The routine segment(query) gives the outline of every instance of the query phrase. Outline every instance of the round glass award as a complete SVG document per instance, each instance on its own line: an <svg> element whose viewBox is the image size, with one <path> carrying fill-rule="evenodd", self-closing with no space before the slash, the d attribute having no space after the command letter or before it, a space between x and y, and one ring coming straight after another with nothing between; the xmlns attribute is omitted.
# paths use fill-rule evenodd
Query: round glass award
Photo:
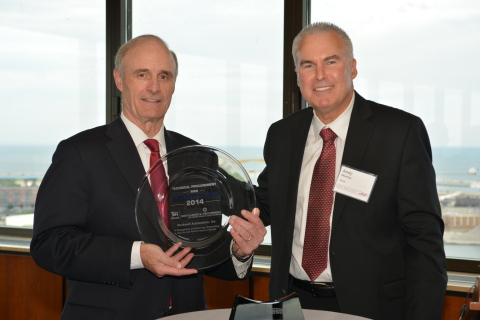
<svg viewBox="0 0 480 320"><path fill-rule="evenodd" d="M147 243L157 244L165 251L174 244L181 242L181 248L190 247L194 257L186 267L200 270L215 266L229 258L231 254L230 247L232 238L229 231L229 218L233 215L243 218L240 213L243 208L251 212L255 206L255 194L249 175L240 163L228 153L213 147L201 145L180 148L168 153L159 159L148 171L142 180L136 197L136 217L137 225L143 240Z"/></svg>

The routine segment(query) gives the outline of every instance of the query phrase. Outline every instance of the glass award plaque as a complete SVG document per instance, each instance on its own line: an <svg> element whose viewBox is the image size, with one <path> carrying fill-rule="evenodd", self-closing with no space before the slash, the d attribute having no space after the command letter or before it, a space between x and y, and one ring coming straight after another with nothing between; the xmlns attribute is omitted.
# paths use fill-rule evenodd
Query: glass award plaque
<svg viewBox="0 0 480 320"><path fill-rule="evenodd" d="M228 153L213 147L201 145L196 145L177 149L164 155L151 167L143 178L138 190L135 209L137 225L144 242L158 245L165 251L174 244L181 242L181 248L190 247L194 257L186 267L201 270L217 265L230 257L230 247L232 238L229 231L229 219L233 214L243 218L240 213L243 208L251 212L255 206L255 194L249 175L240 163Z"/></svg>

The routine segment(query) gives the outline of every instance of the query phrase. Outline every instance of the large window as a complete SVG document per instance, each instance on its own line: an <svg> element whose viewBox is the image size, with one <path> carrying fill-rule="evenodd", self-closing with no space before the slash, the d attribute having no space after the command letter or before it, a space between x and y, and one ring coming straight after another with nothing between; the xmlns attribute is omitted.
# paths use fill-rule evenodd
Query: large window
<svg viewBox="0 0 480 320"><path fill-rule="evenodd" d="M202 144L214 146L223 149L239 160L250 174L253 182L264 167L263 156L263 146L269 125L282 118L283 72L283 0L259 1L255 0L241 1L234 0L220 1L206 1L186 0L182 2L180 11L178 1L174 0L155 2L144 0L137 0L133 2L132 17L132 37L142 34L156 34L165 40L172 50L176 52L179 62L179 72L174 97L165 121L165 126L169 129L185 134ZM270 243L268 236L265 243Z"/></svg>
<svg viewBox="0 0 480 320"><path fill-rule="evenodd" d="M252 178L263 168L263 145L269 124L282 118L283 53L283 0L268 0L264 1L250 0L244 1L230 0L222 1L208 0L204 1L188 0L181 1L181 9L177 0L154 1L137 0L132 3L132 37L142 34L154 34L163 38L179 58L179 74L172 104L166 117L165 125L168 129L177 131L190 137L202 144L215 146L223 149L242 161L245 167L250 170Z"/></svg>
<svg viewBox="0 0 480 320"><path fill-rule="evenodd" d="M446 228L444 237L447 256L451 258L480 259L480 68L478 60L480 50L480 2L473 0L446 1L422 0L412 2L397 0L390 1L376 0L357 1L353 0L336 1L312 0L311 21L330 21L342 27L352 38L359 74L355 82L355 88L365 98L396 107L420 116L426 125L432 142L434 166L437 174L437 186Z"/></svg>
<svg viewBox="0 0 480 320"><path fill-rule="evenodd" d="M19 1L9 0L0 2L0 96L2 100L0 123L0 226L17 227L32 227L33 211L38 186L50 163L52 155L58 142L82 130L105 123L105 3L97 0L72 1L52 0L37 1L33 0Z"/></svg>
<svg viewBox="0 0 480 320"><path fill-rule="evenodd" d="M255 183L257 174L263 169L262 148L268 126L283 116L282 111L289 112L298 108L298 93L291 67L284 68L283 51L290 55L291 37L299 31L303 12L299 7L302 3L310 7L311 21L331 21L343 27L352 37L359 73L354 86L364 97L417 114L425 121L432 141L439 196L446 226L445 239L447 256L462 259L480 259L480 110L480 70L476 58L480 53L480 5L474 0L445 1L421 0L416 2L371 0L362 1L290 0L242 1L144 0L26 1L0 1L0 92L2 98L0 124L0 227L31 226L36 192L58 142L82 130L105 123L106 80L112 76L105 71L114 55L106 57L106 51L115 49L111 42L124 40L120 29L131 30L133 36L150 32L164 38L179 59L179 76L173 101L165 122L167 128L189 136L203 144L222 148L242 161ZM113 34L106 39L106 18L118 14L106 10L106 4L119 9L124 3L134 5L107 27ZM130 21L127 11L133 13Z"/></svg>

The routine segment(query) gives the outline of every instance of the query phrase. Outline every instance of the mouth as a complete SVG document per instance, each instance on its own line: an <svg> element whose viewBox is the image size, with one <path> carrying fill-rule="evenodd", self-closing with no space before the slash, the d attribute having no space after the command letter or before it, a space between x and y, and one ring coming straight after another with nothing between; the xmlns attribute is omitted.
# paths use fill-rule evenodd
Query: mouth
<svg viewBox="0 0 480 320"><path fill-rule="evenodd" d="M157 103L161 102L161 100L151 99L142 99L143 101Z"/></svg>
<svg viewBox="0 0 480 320"><path fill-rule="evenodd" d="M332 86L328 86L326 87L318 87L313 90L318 91L322 92L320 91L325 91L330 89L334 87Z"/></svg>

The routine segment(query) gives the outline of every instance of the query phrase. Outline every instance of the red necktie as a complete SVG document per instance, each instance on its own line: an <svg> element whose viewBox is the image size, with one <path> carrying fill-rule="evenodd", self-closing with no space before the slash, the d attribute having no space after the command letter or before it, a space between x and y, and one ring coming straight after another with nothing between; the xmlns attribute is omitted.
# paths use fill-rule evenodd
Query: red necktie
<svg viewBox="0 0 480 320"><path fill-rule="evenodd" d="M153 193L158 206L159 212L164 222L167 227L169 226L168 215L168 181L163 164L159 164L157 167L150 172L150 182ZM150 159L150 168L152 168L156 162L160 159L159 144L156 139L148 139L144 141L145 145L149 148L151 152Z"/></svg>
<svg viewBox="0 0 480 320"><path fill-rule="evenodd" d="M168 180L166 176L165 169L162 162L150 173L150 182L153 193L158 206L159 212L167 228L169 227L168 210ZM152 168L156 162L160 159L159 144L156 139L148 139L144 141L145 145L149 148L151 152L150 157L150 168ZM169 305L171 309L172 306L172 298L170 295L170 300Z"/></svg>
<svg viewBox="0 0 480 320"><path fill-rule="evenodd" d="M323 140L323 148L321 154L316 163L314 169L310 189L308 209L302 261L302 267L313 282L327 267L330 232L330 218L333 204L336 154L334 141L337 136L331 129L322 129L320 135Z"/></svg>

